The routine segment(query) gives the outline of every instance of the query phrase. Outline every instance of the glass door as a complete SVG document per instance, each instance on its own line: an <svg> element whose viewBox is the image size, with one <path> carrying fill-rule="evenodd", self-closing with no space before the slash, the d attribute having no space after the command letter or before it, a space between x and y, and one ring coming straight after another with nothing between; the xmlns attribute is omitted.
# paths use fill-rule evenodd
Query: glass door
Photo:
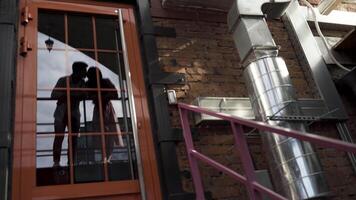
<svg viewBox="0 0 356 200"><path fill-rule="evenodd" d="M37 132L36 143L36 178L38 186L124 180L137 180L137 168L130 112L130 103L128 99L123 55L120 37L120 28L117 24L117 17L111 16L41 10L38 11L37 74L37 113L36 128Z"/></svg>
<svg viewBox="0 0 356 200"><path fill-rule="evenodd" d="M138 106L136 101L141 101L142 96L135 94L133 88L139 87L137 80L132 80L129 56L134 57L127 49L136 47L132 46L126 47L126 43L131 36L125 37L125 33L134 34L124 22L129 20L131 11L128 7L119 9L97 6L81 6L76 4L41 1L32 4L31 11L35 13L32 32L26 33L34 40L37 45L24 61L24 66L31 66L33 70L24 70L24 85L31 85L28 87L24 86L24 93L29 93L28 105L35 108L23 107L23 115L31 119L27 124L30 130L22 140L21 151L26 152L22 154L21 161L29 167L22 166L21 183L21 190L30 194L29 198L51 198L55 199L113 195L128 195L132 198L136 197L142 199L146 199L146 191L144 169L148 171L156 162L152 159L145 163L141 161L141 154L137 123L136 110L142 114L142 102ZM25 137L28 143L23 144ZM87 191L95 188L98 191ZM19 199L27 199L26 195ZM153 177L158 175L150 173Z"/></svg>

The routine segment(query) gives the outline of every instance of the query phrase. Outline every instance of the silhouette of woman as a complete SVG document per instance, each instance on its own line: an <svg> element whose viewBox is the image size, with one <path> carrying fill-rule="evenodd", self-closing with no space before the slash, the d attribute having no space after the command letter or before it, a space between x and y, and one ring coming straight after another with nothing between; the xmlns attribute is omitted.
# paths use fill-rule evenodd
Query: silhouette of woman
<svg viewBox="0 0 356 200"><path fill-rule="evenodd" d="M93 115L92 125L93 131L98 132L104 131L105 132L110 132L110 135L105 135L106 148L106 152L107 156L106 161L110 162L111 158L115 145L122 147L124 146L121 132L116 116L115 111L112 105L111 100L118 100L118 94L115 87L111 81L107 78L103 78L100 70L96 67L89 67L87 74L88 79L87 84L87 88L94 88L99 89L100 93L97 91L89 95L89 97L93 102L94 106ZM100 115L100 105L102 110L103 126L101 129ZM111 134L115 132L117 134Z"/></svg>

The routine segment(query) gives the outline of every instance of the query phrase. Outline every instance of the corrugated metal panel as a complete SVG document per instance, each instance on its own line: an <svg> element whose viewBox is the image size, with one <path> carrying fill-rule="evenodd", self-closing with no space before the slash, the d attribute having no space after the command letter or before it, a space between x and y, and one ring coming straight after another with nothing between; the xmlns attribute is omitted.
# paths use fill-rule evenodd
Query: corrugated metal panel
<svg viewBox="0 0 356 200"><path fill-rule="evenodd" d="M8 199L9 186L9 171L11 171L10 162L11 139L13 112L13 93L14 95L13 86L13 82L15 75L15 67L16 53L15 49L16 43L16 25L18 13L18 0L1 0L0 3L0 87L1 85L0 94L0 164L0 199Z"/></svg>
<svg viewBox="0 0 356 200"><path fill-rule="evenodd" d="M14 24L16 23L16 19L17 13L16 11L18 3L18 0L0 0L0 25L3 24Z"/></svg>
<svg viewBox="0 0 356 200"><path fill-rule="evenodd" d="M11 116L12 110L11 105L12 105L11 101L12 91L12 82L14 75L14 63L15 59L14 54L14 48L15 34L14 25L8 24L0 24L0 84L1 85L0 96L0 146L8 146L8 135L11 130Z"/></svg>

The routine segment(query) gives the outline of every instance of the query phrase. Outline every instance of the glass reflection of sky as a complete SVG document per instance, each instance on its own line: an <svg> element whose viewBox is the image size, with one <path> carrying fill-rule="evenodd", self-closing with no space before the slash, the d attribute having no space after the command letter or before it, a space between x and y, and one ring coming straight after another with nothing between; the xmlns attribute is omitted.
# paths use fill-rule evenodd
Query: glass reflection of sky
<svg viewBox="0 0 356 200"><path fill-rule="evenodd" d="M45 135L37 136L37 151L42 151L36 153L37 157L37 168L41 168L52 167L53 163L52 152L52 147L55 135L53 134L47 134L49 135ZM65 136L65 137L62 144L62 153L60 161L60 165L63 166L67 166L68 164L67 158L68 140L67 136Z"/></svg>
<svg viewBox="0 0 356 200"><path fill-rule="evenodd" d="M119 76L107 67L99 63L92 58L74 48L67 45L54 38L51 38L54 42L53 50L49 52L45 46L45 42L48 38L48 35L38 32L38 43L37 76L38 97L48 98L48 100L37 101L37 123L54 123L54 119L53 115L56 108L56 100L49 100L51 92L59 78L70 75L72 71L71 67L73 62L78 61L82 61L88 64L89 67L96 66L101 70L103 77L109 79L115 86L118 91L118 93L120 88L119 81ZM51 135L37 137L37 150L48 150L45 154L52 154L54 134L49 134ZM37 167L51 167L53 164L52 156L46 156L37 158ZM85 101L86 107L86 121L92 121L94 105L91 101ZM112 102L117 118L122 118L123 116L121 101L119 100L113 100ZM53 125L41 126L37 125L37 132L53 132ZM84 109L83 102L80 103L81 121L84 122ZM67 161L67 156L61 156L61 166L66 165ZM63 152L67 147L67 139L64 139L63 144Z"/></svg>
<svg viewBox="0 0 356 200"><path fill-rule="evenodd" d="M37 101L37 123L53 123L54 121L53 114L56 107L56 101L52 101L54 100L50 101Z"/></svg>

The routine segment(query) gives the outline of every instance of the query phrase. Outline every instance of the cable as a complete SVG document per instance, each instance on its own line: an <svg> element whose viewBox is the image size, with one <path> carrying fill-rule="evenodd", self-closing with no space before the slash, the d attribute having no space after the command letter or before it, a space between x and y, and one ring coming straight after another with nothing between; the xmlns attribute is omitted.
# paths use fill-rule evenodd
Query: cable
<svg viewBox="0 0 356 200"><path fill-rule="evenodd" d="M311 9L314 16L314 21L315 27L319 36L320 36L323 42L327 49L328 53L330 57L335 63L337 66L346 71L350 72L351 70L342 65L341 63L337 61L337 60L334 56L329 46L331 46L326 39L322 32L320 28L318 19L317 18L317 14L314 7L307 1L305 0L301 0L307 7Z"/></svg>

